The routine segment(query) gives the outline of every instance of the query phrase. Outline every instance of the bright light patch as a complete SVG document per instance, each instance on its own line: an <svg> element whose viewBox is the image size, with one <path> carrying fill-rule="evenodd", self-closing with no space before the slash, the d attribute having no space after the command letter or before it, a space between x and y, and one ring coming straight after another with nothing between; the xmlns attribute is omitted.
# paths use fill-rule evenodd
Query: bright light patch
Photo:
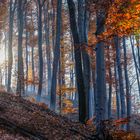
<svg viewBox="0 0 140 140"><path fill-rule="evenodd" d="M0 48L0 66L5 63L5 52L4 48Z"/></svg>

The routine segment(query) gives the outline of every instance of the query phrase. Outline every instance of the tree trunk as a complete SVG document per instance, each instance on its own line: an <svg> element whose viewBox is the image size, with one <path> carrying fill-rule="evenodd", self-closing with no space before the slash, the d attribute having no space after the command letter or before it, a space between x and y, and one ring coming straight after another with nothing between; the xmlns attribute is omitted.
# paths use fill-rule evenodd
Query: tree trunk
<svg viewBox="0 0 140 140"><path fill-rule="evenodd" d="M32 48L31 53L31 58L32 66L32 70L33 84L33 93L35 90L35 68L34 64L35 66L34 61L34 45L32 43L31 50ZM33 31L32 35L33 41L34 39L34 33Z"/></svg>
<svg viewBox="0 0 140 140"><path fill-rule="evenodd" d="M12 69L13 59L12 44L13 40L12 42L13 36L13 25L14 17L16 2L18 1L15 1L14 6L13 8L12 4L13 6L13 0L10 0L10 4L9 19L9 31L8 46L8 80L7 91L9 92L11 89L11 79Z"/></svg>
<svg viewBox="0 0 140 140"><path fill-rule="evenodd" d="M121 49L119 45L120 43L119 44L119 39L117 36L114 38L114 42L116 50L116 56L117 66L119 81L119 88L120 94L121 108L121 118L124 118L126 114L125 101L124 87L123 80L122 70L121 63Z"/></svg>
<svg viewBox="0 0 140 140"><path fill-rule="evenodd" d="M89 56L86 49L87 47L87 43L88 45L86 30L87 32L88 25L85 26L86 23L88 19L87 18L87 12L85 8L84 7L85 3L84 0L78 0L78 25L79 33L80 45L82 48L82 56L83 68L83 72L84 82L86 94L86 100L87 110L86 108L87 112L87 119L89 119L89 103L90 97L89 99L90 91L90 61Z"/></svg>
<svg viewBox="0 0 140 140"><path fill-rule="evenodd" d="M112 101L112 73L111 66L110 53L109 46L108 49L107 54L108 60L109 65L108 63L108 65L109 69L108 67L109 75L109 93L108 106L108 119L111 119L112 115L111 116L112 110L112 105L111 107Z"/></svg>
<svg viewBox="0 0 140 140"><path fill-rule="evenodd" d="M42 87L43 77L43 61L42 46L42 5L40 0L38 0L38 47L39 61L39 78L38 93L38 100L40 100L41 95L42 91Z"/></svg>
<svg viewBox="0 0 140 140"><path fill-rule="evenodd" d="M18 72L17 87L17 93L20 97L23 92L24 94L24 78L23 63L23 58L22 53L23 55L22 51L23 53L22 47L22 43L23 27L23 11L24 1L18 1L17 14L18 12Z"/></svg>
<svg viewBox="0 0 140 140"><path fill-rule="evenodd" d="M56 104L56 94L57 78L58 66L60 58L60 45L61 29L61 24L62 18L61 20L62 16L61 18L62 3L62 0L58 0L57 3L57 16L56 31L56 39L54 53L53 69L52 76L51 91L50 106L52 110L55 110Z"/></svg>
<svg viewBox="0 0 140 140"><path fill-rule="evenodd" d="M25 43L26 51L26 56L25 54L26 58L26 92L28 92L28 44L29 32L27 30L27 11L25 11L25 21L26 35L26 45Z"/></svg>
<svg viewBox="0 0 140 140"><path fill-rule="evenodd" d="M120 101L119 94L118 89L119 91L118 86L118 80L117 76L118 78L117 71L116 58L114 61L114 73L115 81L115 85L116 99L116 105L117 115L117 119L121 118L120 117Z"/></svg>
<svg viewBox="0 0 140 140"><path fill-rule="evenodd" d="M107 104L106 87L106 81L105 74L106 76L105 67L104 52L105 46L103 42L99 40L96 46L96 77L97 75L96 80L96 114L97 128L97 132L101 133L102 129L101 123L102 121L103 120L107 119ZM96 27L97 25L96 30L96 36L100 35L104 30L104 26L105 12L104 10L98 10L97 12Z"/></svg>
<svg viewBox="0 0 140 140"><path fill-rule="evenodd" d="M79 98L79 121L83 123L85 122L87 118L86 119L87 112L86 95L86 93L84 83L84 79L82 69L81 51L80 46L80 41L78 33L77 24L76 25L75 5L73 1L74 0L70 0L66 1L68 2L69 13L70 17L70 26L73 38L74 44L74 50L75 60L76 76L77 86Z"/></svg>
<svg viewBox="0 0 140 140"><path fill-rule="evenodd" d="M130 85L128 76L127 65L127 55L126 46L125 37L123 37L123 42L124 56L124 67L125 77L126 91L126 97L127 111L127 117L129 118L131 115L131 98L129 85ZM128 122L127 126L127 130L130 130L130 125Z"/></svg>
<svg viewBox="0 0 140 140"><path fill-rule="evenodd" d="M50 96L51 88L51 79L52 75L51 68L51 55L50 40L49 41L50 37L49 39L50 33L50 28L49 23L50 17L48 11L48 5L46 8L44 4L44 23L45 21L44 25L45 33L46 47L46 51L47 65L47 81L48 85L47 83L48 88L47 86L48 91L48 95Z"/></svg>

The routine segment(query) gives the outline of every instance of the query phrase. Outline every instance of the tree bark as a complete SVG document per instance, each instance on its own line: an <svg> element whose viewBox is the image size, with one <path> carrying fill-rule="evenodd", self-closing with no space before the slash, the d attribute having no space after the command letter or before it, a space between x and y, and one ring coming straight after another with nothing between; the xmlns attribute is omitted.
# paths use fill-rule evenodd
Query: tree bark
<svg viewBox="0 0 140 140"><path fill-rule="evenodd" d="M22 47L22 43L23 39L22 41L23 29L23 12L24 2L26 1L18 1L17 14L18 12L18 72L17 87L17 93L20 97L23 92L24 94L24 78L23 63L23 55L22 57L23 53Z"/></svg>
<svg viewBox="0 0 140 140"><path fill-rule="evenodd" d="M82 69L81 51L80 45L80 41L78 31L76 20L75 9L75 5L73 1L74 0L68 0L67 3L68 1L68 6L70 18L70 26L73 38L74 44L74 49L75 61L76 77L77 85L79 100L79 121L83 123L85 122L87 118L86 119L87 112L86 95L86 93L84 83L84 79Z"/></svg>
<svg viewBox="0 0 140 140"><path fill-rule="evenodd" d="M129 81L127 68L128 68L127 60L127 56L126 45L125 37L123 37L123 42L124 56L124 67L125 77L126 91L126 97L127 111L127 117L130 118L131 114L131 100L130 87L129 89L130 84ZM130 130L130 125L128 122L127 126L127 130Z"/></svg>
<svg viewBox="0 0 140 140"><path fill-rule="evenodd" d="M13 0L10 0L10 4L9 19L9 31L8 46L8 80L7 91L9 92L11 89L11 77L12 71L13 57L12 46L13 40L12 42L13 38L13 26L14 22L13 24L14 20L14 15L17 1L14 2L14 7L13 4Z"/></svg>
<svg viewBox="0 0 140 140"><path fill-rule="evenodd" d="M112 115L111 116L112 110L112 105L111 107L112 101L112 73L111 66L110 53L109 46L108 49L107 53L108 61L108 65L109 79L109 93L108 106L108 119L111 119Z"/></svg>
<svg viewBox="0 0 140 140"><path fill-rule="evenodd" d="M87 119L91 118L89 116L89 109L90 109L89 104L90 96L89 98L90 94L90 61L89 56L86 49L88 44L87 37L87 33L86 33L88 26L86 23L87 23L88 18L86 17L88 16L87 13L87 12L84 6L85 4L84 0L78 0L78 25L79 35L80 45L82 48L82 52L83 72L84 82L86 94L86 100L87 110L86 108L87 112ZM86 24L86 26L84 25Z"/></svg>
<svg viewBox="0 0 140 140"><path fill-rule="evenodd" d="M50 33L50 28L49 23L50 17L48 11L48 5L49 5L48 3L46 7L44 4L44 23L45 21L44 25L45 33L46 47L46 51L47 65L47 84L48 88L47 86L48 92L49 97L51 93L51 80L52 76L51 63L51 54L50 41L50 37L49 39Z"/></svg>
<svg viewBox="0 0 140 140"><path fill-rule="evenodd" d="M117 66L119 81L119 88L120 94L121 108L121 118L124 118L126 114L125 97L124 89L123 78L122 72L121 61L121 50L119 49L121 49L119 45L119 39L117 36L114 38L114 42L116 50L116 56Z"/></svg>
<svg viewBox="0 0 140 140"><path fill-rule="evenodd" d="M60 41L61 37L60 39L61 35L61 23L62 19L60 18L62 18L61 14L62 6L62 0L58 0L57 3L57 16L56 31L56 39L54 51L54 55L53 68L52 76L51 91L50 106L51 109L54 110L55 110L56 104L56 94L57 78L58 66L60 58Z"/></svg>
<svg viewBox="0 0 140 140"><path fill-rule="evenodd" d="M105 74L106 76L105 65L104 55L105 51L105 46L103 42L99 40L96 46L96 76L96 116L97 126L97 130L100 134L102 129L101 123L103 119L104 120L107 119L107 104L106 87L106 81ZM104 22L103 22L105 18L105 10L100 10L102 9L98 10L97 11L96 31L96 36L98 40L98 35L100 35L104 30Z"/></svg>
<svg viewBox="0 0 140 140"><path fill-rule="evenodd" d="M41 92L42 94L42 89L43 75L43 61L42 46L42 5L41 0L38 0L38 47L39 61L39 78L38 93L38 100L40 100Z"/></svg>

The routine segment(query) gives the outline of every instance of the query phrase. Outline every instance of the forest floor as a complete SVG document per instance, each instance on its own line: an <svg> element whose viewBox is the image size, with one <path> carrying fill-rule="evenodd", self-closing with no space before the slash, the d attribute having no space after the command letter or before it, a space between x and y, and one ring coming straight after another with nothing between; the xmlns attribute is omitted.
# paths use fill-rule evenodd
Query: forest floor
<svg viewBox="0 0 140 140"><path fill-rule="evenodd" d="M95 133L95 127L92 125L84 125L77 122L74 122L67 118L63 116L57 114L53 112L48 109L47 105L46 105L42 103L33 103L20 97L13 95L3 91L0 91L0 140L92 140L97 139ZM132 139L130 140L133 140L137 138L131 137L133 136L122 131L118 131L117 135L118 135L115 139L122 140L127 140L130 136Z"/></svg>
<svg viewBox="0 0 140 140"><path fill-rule="evenodd" d="M58 115L55 113L49 110L45 104L36 104L26 100L14 95L4 92L0 92L0 140L5 139L8 137L7 140L16 140L20 139L26 140L30 139L39 140L48 140L46 139L53 140L61 140L65 139L66 140L93 139L92 136L93 135L95 130L93 126L92 127L80 124L80 123L73 122L65 117Z"/></svg>

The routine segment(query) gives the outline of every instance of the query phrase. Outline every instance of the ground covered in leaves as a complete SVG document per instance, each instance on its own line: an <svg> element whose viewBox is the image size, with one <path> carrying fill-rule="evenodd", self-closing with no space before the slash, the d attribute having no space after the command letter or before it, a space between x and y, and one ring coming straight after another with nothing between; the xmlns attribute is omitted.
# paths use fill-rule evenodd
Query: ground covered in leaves
<svg viewBox="0 0 140 140"><path fill-rule="evenodd" d="M20 97L4 92L1 91L0 94L0 140L88 140L92 140L97 139L96 135L95 134L95 127L92 125L84 125L77 122L74 122L49 110L45 104L33 103ZM112 134L114 135L114 139L119 140L127 139L126 140L130 138L130 140L139 139L135 137L122 131L118 131L117 133L113 131Z"/></svg>
<svg viewBox="0 0 140 140"><path fill-rule="evenodd" d="M10 130L9 134L12 132L22 134L29 137L29 139L45 140L46 139L53 140L57 140L68 139L66 140L92 139L92 134L93 136L94 131L93 127L88 127L79 123L76 123L71 121L65 117L63 117L47 109L44 104L42 105L35 104L16 96L4 92L0 92L0 127L5 129L9 131ZM16 140L17 135L11 135L11 137L15 137Z"/></svg>

